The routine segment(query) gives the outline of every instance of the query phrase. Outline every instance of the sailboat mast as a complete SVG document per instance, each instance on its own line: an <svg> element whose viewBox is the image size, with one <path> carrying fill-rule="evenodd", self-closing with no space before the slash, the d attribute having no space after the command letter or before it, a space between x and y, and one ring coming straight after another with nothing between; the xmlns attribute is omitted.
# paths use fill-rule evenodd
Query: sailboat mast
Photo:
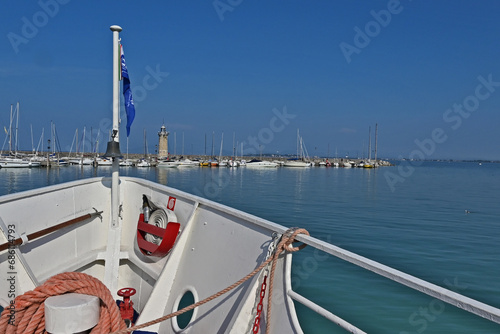
<svg viewBox="0 0 500 334"><path fill-rule="evenodd" d="M12 131L13 113L13 105L11 104L10 120L9 125L9 153L12 153Z"/></svg>
<svg viewBox="0 0 500 334"><path fill-rule="evenodd" d="M35 153L34 143L33 134L32 124L30 124L31 138L32 149L32 153Z"/></svg>
<svg viewBox="0 0 500 334"><path fill-rule="evenodd" d="M147 158L147 151L146 136L146 130L145 128L143 129L144 135L144 157Z"/></svg>
<svg viewBox="0 0 500 334"><path fill-rule="evenodd" d="M18 132L19 114L19 102L17 102L16 113L16 121L15 138L15 153L17 156L18 146Z"/></svg>
<svg viewBox="0 0 500 334"><path fill-rule="evenodd" d="M219 158L219 163L222 159L222 155L223 141L223 133L222 131L221 144Z"/></svg>
<svg viewBox="0 0 500 334"><path fill-rule="evenodd" d="M371 126L369 126L369 145L368 152L369 150L368 155L368 160L371 161Z"/></svg>
<svg viewBox="0 0 500 334"><path fill-rule="evenodd" d="M212 150L211 154L213 158L214 157L214 153L215 155L214 150L214 132L213 130L212 137Z"/></svg>
<svg viewBox="0 0 500 334"><path fill-rule="evenodd" d="M299 158L299 137L300 139L299 133L299 129L297 129L297 158Z"/></svg>
<svg viewBox="0 0 500 334"><path fill-rule="evenodd" d="M236 157L236 153L235 138L235 132L233 132L233 159L234 161Z"/></svg>
<svg viewBox="0 0 500 334"><path fill-rule="evenodd" d="M376 163L377 160L377 152L378 136L378 125L376 122L375 129L375 148L374 157Z"/></svg>
<svg viewBox="0 0 500 334"><path fill-rule="evenodd" d="M84 126L83 134L82 139L82 158L85 153L85 149L84 147L85 143L85 139L86 127Z"/></svg>

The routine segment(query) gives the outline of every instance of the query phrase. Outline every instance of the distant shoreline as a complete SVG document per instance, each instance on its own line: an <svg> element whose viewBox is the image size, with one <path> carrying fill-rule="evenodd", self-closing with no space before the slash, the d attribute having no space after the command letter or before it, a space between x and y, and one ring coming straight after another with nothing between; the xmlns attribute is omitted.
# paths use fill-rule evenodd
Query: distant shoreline
<svg viewBox="0 0 500 334"><path fill-rule="evenodd" d="M476 159L432 159L416 160L396 158L377 158L376 160L384 163L410 161L413 162L441 162L448 163L452 162L473 163L500 163L500 160ZM295 155L289 154L282 155L270 154L264 154L261 156L257 156L253 155L249 156L238 156L235 158L249 160L253 159L272 160L284 160L295 158ZM315 162L328 160L333 163L334 162L353 161L357 163L362 161L366 161L370 160L366 158L336 157L315 157L310 158L309 160ZM168 158L172 159L185 158L203 160L218 159L219 156L196 154L175 154L177 155L170 154ZM157 159L157 154L129 153L128 156L129 159L139 159L144 158L153 159ZM59 157L75 157L76 153L63 152L59 152ZM96 154L92 153L85 153L84 157L92 157L104 155L104 152ZM18 151L18 155L33 155L33 152L29 151ZM230 160L233 156L226 155L222 155L221 158ZM48 152L39 152L37 156L47 156ZM124 158L127 158L127 154L122 152ZM7 152L2 152L2 155L7 155ZM371 159L371 161L375 161L375 159Z"/></svg>

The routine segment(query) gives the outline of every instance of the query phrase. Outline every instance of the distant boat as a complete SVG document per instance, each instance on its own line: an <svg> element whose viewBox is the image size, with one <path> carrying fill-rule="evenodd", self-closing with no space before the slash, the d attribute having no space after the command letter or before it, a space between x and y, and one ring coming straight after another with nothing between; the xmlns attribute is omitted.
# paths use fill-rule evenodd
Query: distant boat
<svg viewBox="0 0 500 334"><path fill-rule="evenodd" d="M125 160L120 161L119 166L124 167L128 167L133 166L133 161L129 159L125 159Z"/></svg>
<svg viewBox="0 0 500 334"><path fill-rule="evenodd" d="M307 161L299 160L287 160L284 164L283 166L286 167L300 167L302 168L307 167L311 167L312 163Z"/></svg>
<svg viewBox="0 0 500 334"><path fill-rule="evenodd" d="M36 158L32 157L28 157L22 156L17 153L17 149L18 141L17 132L19 120L19 101L16 107L15 115L16 113L16 128L14 148L12 146L12 135L13 113L13 107L11 104L10 119L10 123L8 133L10 155L0 157L0 167L5 168L25 168L38 167L42 164Z"/></svg>
<svg viewBox="0 0 500 334"><path fill-rule="evenodd" d="M95 159L95 160L98 166L112 166L112 160L107 158L101 157L99 157Z"/></svg>
<svg viewBox="0 0 500 334"><path fill-rule="evenodd" d="M345 168L349 168L353 167L354 162L350 161L347 161L343 162L342 166Z"/></svg>
<svg viewBox="0 0 500 334"><path fill-rule="evenodd" d="M37 161L33 159L24 158L9 157L5 157L0 159L0 167L3 168L25 168L38 167L41 165L40 161Z"/></svg>
<svg viewBox="0 0 500 334"><path fill-rule="evenodd" d="M238 167L239 165L239 163L235 160L230 160L227 162L227 166L230 167Z"/></svg>
<svg viewBox="0 0 500 334"><path fill-rule="evenodd" d="M251 160L245 164L247 168L274 168L278 166L278 164L274 162L260 160L258 159L253 159Z"/></svg>
<svg viewBox="0 0 500 334"><path fill-rule="evenodd" d="M170 168L177 168L179 164L179 162L178 161L168 160L162 160L164 161L160 161L157 165L157 167Z"/></svg>
<svg viewBox="0 0 500 334"><path fill-rule="evenodd" d="M199 161L194 161L187 158L182 160L181 160L177 162L177 167L195 167L199 166Z"/></svg>
<svg viewBox="0 0 500 334"><path fill-rule="evenodd" d="M141 159L136 163L136 167L151 167L151 163L145 159Z"/></svg>
<svg viewBox="0 0 500 334"><path fill-rule="evenodd" d="M79 158L73 158L69 160L69 163L75 165L92 165L94 160L90 158L81 157Z"/></svg>
<svg viewBox="0 0 500 334"><path fill-rule="evenodd" d="M300 168L308 167L312 166L312 164L309 160L302 137L299 134L299 130L297 130L297 158L287 160L283 165L285 167L302 167Z"/></svg>

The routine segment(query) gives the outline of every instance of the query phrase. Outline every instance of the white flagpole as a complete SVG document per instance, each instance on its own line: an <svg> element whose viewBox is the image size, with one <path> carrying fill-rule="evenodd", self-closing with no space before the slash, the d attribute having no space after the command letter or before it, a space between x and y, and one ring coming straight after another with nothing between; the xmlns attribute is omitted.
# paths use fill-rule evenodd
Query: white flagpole
<svg viewBox="0 0 500 334"><path fill-rule="evenodd" d="M105 264L104 283L113 294L116 294L118 286L119 258L120 254L121 230L119 222L119 207L120 203L119 190L119 157L113 157L111 191L111 218L110 229L108 232L108 241L105 259ZM119 42L119 34L122 30L121 26L113 25L110 28L113 33L113 118L112 141L116 142L118 147L119 139L119 95L120 91L119 82L120 57Z"/></svg>

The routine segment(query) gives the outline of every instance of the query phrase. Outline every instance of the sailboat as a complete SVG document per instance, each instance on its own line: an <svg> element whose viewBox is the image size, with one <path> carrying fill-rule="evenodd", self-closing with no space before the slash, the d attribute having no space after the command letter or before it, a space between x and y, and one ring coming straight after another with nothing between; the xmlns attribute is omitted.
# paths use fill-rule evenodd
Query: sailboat
<svg viewBox="0 0 500 334"><path fill-rule="evenodd" d="M9 156L0 156L0 168L24 168L39 167L42 163L32 156L32 157L21 156L18 152L18 136L19 116L20 110L18 101L15 112L13 114L13 106L11 105L10 119L9 128L7 135L9 140ZM12 127L14 115L16 116L15 133L15 137L14 148L12 141Z"/></svg>
<svg viewBox="0 0 500 334"><path fill-rule="evenodd" d="M129 167L133 166L133 164L132 160L128 158L129 154L128 152L129 144L129 139L127 136L127 141L126 158L123 160L121 160L119 165L122 167Z"/></svg>
<svg viewBox="0 0 500 334"><path fill-rule="evenodd" d="M69 328L74 333L93 329L100 333L134 332L149 333L303 333L295 311L296 302L301 304L352 333L366 332L296 292L291 279L293 253L300 252L305 245L314 248L314 254L322 258L333 256L440 300L500 324L500 309L496 308L363 257L311 236L305 229L289 228L198 196L140 178L124 177L119 175L118 64L119 26L112 26L113 36L113 135L106 154L114 160L110 176L89 178L0 197L0 279L5 285L0 291L0 303L5 309L0 317L0 331L31 333L37 329L57 333Z"/></svg>
<svg viewBox="0 0 500 334"><path fill-rule="evenodd" d="M85 157L85 151L86 131L86 127L84 127L81 142L81 146L82 146L80 155L79 153L78 155L78 150L79 146L78 141L78 137L76 137L76 142L77 140L76 147L76 157L73 158L69 160L70 165L71 164L78 165L92 165L94 161L94 160L88 157ZM78 128L75 133L75 136L78 136Z"/></svg>
<svg viewBox="0 0 500 334"><path fill-rule="evenodd" d="M151 167L151 164L147 158L148 157L147 142L146 135L146 131L144 128L144 158L142 158L136 163L136 167Z"/></svg>
<svg viewBox="0 0 500 334"><path fill-rule="evenodd" d="M369 127L369 138L368 155L368 161L364 163L362 167L365 168L374 168L374 165L372 161L371 160L371 127Z"/></svg>
<svg viewBox="0 0 500 334"><path fill-rule="evenodd" d="M294 159L290 159L286 161L283 165L285 167L309 167L313 164L309 161L303 141L303 140L299 133L299 131L297 128L297 157Z"/></svg>

